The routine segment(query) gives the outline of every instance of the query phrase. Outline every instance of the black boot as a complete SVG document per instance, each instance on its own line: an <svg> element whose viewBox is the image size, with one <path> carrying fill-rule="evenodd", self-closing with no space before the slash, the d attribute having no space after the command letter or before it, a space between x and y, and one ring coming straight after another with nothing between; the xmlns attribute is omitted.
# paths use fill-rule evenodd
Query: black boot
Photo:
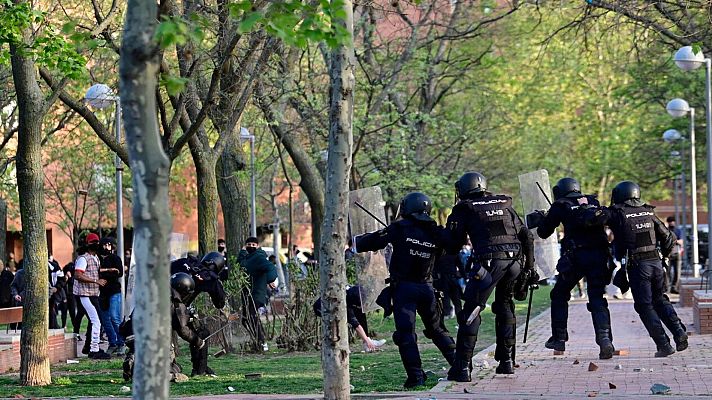
<svg viewBox="0 0 712 400"><path fill-rule="evenodd" d="M407 389L413 388L424 385L426 382L426 376L422 370L418 371L412 370L408 370L407 373L408 376L403 386Z"/></svg>
<svg viewBox="0 0 712 400"><path fill-rule="evenodd" d="M507 361L500 361L499 364L496 369L496 374L514 374L514 370L513 361L509 360L505 360Z"/></svg>
<svg viewBox="0 0 712 400"><path fill-rule="evenodd" d="M613 357L614 349L611 338L612 338L609 311L607 307L607 302L604 298L602 301L596 300L594 305L594 299L592 299L587 305L588 310L591 312L592 320L595 332L596 342L600 346L599 359L609 359Z"/></svg>
<svg viewBox="0 0 712 400"><path fill-rule="evenodd" d="M675 349L668 343L664 343L664 344L658 346L658 349L655 354L655 357L666 357L675 353Z"/></svg>
<svg viewBox="0 0 712 400"><path fill-rule="evenodd" d="M448 381L467 382L471 382L471 366L469 360L456 358L452 366L448 372L447 377Z"/></svg>
<svg viewBox="0 0 712 400"><path fill-rule="evenodd" d="M545 344L545 347L553 350L560 351L565 351L565 341L563 340L557 339L553 336L551 336L547 341Z"/></svg>

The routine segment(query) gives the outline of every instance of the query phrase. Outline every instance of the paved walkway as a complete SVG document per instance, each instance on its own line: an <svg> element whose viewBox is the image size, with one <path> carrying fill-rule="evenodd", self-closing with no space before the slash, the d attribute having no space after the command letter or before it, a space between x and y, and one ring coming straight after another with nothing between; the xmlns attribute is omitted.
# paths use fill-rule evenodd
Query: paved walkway
<svg viewBox="0 0 712 400"><path fill-rule="evenodd" d="M473 376L478 375L471 383L441 382L433 389L433 397L448 398L452 395L468 394L474 398L571 398L575 397L646 398L651 396L651 386L657 383L670 387L670 394L676 396L712 396L712 335L689 335L690 348L667 358L654 358L655 346L649 337L633 308L632 300L609 300L615 345L618 350L628 350L628 355L616 356L609 360L598 360L598 347L595 343L591 319L584 302L577 302L570 305L569 314L569 339L565 355L555 355L543 346L550 334L550 315L548 311L539 316L530 326L530 332L527 344L521 344L523 329L519 329L520 336L517 346L517 361L519 365L514 376L498 376L493 372L497 362L492 358L494 346L484 350L475 356ZM691 308L678 309L678 314L690 331L694 331ZM594 371L589 371L590 362L599 368Z"/></svg>

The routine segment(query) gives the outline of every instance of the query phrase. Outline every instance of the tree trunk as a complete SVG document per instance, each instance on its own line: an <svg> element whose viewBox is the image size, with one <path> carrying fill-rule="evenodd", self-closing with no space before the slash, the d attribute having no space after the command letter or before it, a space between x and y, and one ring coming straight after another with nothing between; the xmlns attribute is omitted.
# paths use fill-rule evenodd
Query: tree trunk
<svg viewBox="0 0 712 400"><path fill-rule="evenodd" d="M128 0L120 60L120 91L134 192L132 217L134 226L135 288L134 332L136 340L135 367L132 393L134 399L167 399L169 395L168 371L169 373L171 325L169 309L169 265L168 242L172 224L168 193L170 162L162 147L159 134L156 107L156 75L158 71L157 46L154 40L156 25L157 5L156 1Z"/></svg>
<svg viewBox="0 0 712 400"><path fill-rule="evenodd" d="M190 149L196 170L198 193L197 212L198 210L198 232L199 254L204 255L212 251L216 251L218 235L217 230L218 206L219 202L216 175L216 165L217 161L216 157L212 156L210 151L203 151L198 139L195 135L189 142Z"/></svg>
<svg viewBox="0 0 712 400"><path fill-rule="evenodd" d="M321 228L324 222L324 184L320 172L296 136L285 131L281 122L278 118L279 113L275 113L270 104L271 103L265 96L264 89L259 83L256 87L257 101L259 106L268 122L270 128L284 146L298 171L301 177L299 184L307 197L311 210L312 236L315 251L319 251L320 247L321 233Z"/></svg>
<svg viewBox="0 0 712 400"><path fill-rule="evenodd" d="M8 260L6 247L7 247L6 241L7 231L7 204L4 199L0 198L0 260L5 267Z"/></svg>
<svg viewBox="0 0 712 400"><path fill-rule="evenodd" d="M247 221L249 221L249 205L247 195L248 191L247 184L244 179L240 179L238 172L245 169L245 161L238 150L239 140L234 140L226 146L218 162L216 170L217 176L217 187L224 219L226 247L228 254L236 257L249 234Z"/></svg>
<svg viewBox="0 0 712 400"><path fill-rule="evenodd" d="M16 162L18 188L21 217L26 291L23 301L23 326L21 334L20 353L21 357L20 374L20 384L30 386L49 385L51 381L48 349L49 307L48 301L47 244L45 229L44 174L42 168L41 142L43 137L42 122L45 111L45 103L43 94L36 80L36 69L30 53L25 50L25 46L31 43L31 30L27 29L23 32L23 43L10 43L12 71L19 111L18 122L18 142Z"/></svg>
<svg viewBox="0 0 712 400"><path fill-rule="evenodd" d="M354 58L353 41L338 47L332 52L332 59L329 71L330 78L329 141L326 181L325 214L320 247L320 280L322 304L323 333L322 364L324 379L323 389L325 399L346 399L350 398L349 369L349 352L345 297L346 281L344 250L347 241L348 203L348 195L352 148L353 93L355 82L353 69L355 65ZM353 33L352 1L345 0L343 6L346 17L342 20L333 22L343 24L349 33Z"/></svg>

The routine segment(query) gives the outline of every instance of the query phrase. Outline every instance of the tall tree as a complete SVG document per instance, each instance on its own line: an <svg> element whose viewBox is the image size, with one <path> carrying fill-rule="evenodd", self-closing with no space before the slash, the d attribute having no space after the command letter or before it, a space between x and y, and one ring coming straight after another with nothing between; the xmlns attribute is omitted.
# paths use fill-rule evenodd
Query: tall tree
<svg viewBox="0 0 712 400"><path fill-rule="evenodd" d="M323 391L325 399L350 399L348 330L346 323L346 268L343 253L347 240L349 178L352 164L353 128L353 106L355 79L354 74L355 62L353 42L353 6L350 0L334 0L331 4L334 11L333 24L352 39L338 45L331 51L329 70L330 81L329 134L329 144L326 176L325 215L320 246L320 255L319 259L323 325L322 366L324 377Z"/></svg>
<svg viewBox="0 0 712 400"><path fill-rule="evenodd" d="M156 105L157 74L159 70L158 45L155 40L157 21L157 5L155 1L129 0L121 48L120 73L120 89L124 111L124 119L134 191L133 210L135 268L136 273L135 290L134 331L136 339L136 354L133 393L134 399L167 399L169 394L168 374L170 359L170 338L171 326L169 308L169 261L168 242L172 224L169 206L168 187L171 161L164 151L159 132Z"/></svg>
<svg viewBox="0 0 712 400"><path fill-rule="evenodd" d="M42 165L41 142L43 137L42 122L48 106L36 78L36 68L32 53L26 50L33 45L32 28L28 20L24 20L24 25L15 41L10 41L11 64L18 105L18 143L16 165L21 217L26 291L23 301L23 327L21 335L21 354L20 381L22 385L46 385L51 383L48 347L49 310L48 305L47 245L45 228L44 179ZM13 5L5 5L17 12L28 12L30 3L19 0Z"/></svg>

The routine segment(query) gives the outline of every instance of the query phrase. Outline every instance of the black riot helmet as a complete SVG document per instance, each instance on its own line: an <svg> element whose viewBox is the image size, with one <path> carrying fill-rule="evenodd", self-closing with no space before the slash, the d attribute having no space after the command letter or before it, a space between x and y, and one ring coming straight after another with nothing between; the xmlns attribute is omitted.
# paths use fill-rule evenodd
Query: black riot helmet
<svg viewBox="0 0 712 400"><path fill-rule="evenodd" d="M221 271L225 265L226 261L224 256L218 252L211 252L202 257L201 264L209 268L215 272Z"/></svg>
<svg viewBox="0 0 712 400"><path fill-rule="evenodd" d="M581 194L581 190L580 185L574 178L566 177L559 180L553 188L554 199L557 200L566 196L573 193L577 194Z"/></svg>
<svg viewBox="0 0 712 400"><path fill-rule="evenodd" d="M622 181L616 185L612 191L612 202L615 204L620 204L628 200L640 200L640 189L639 185L634 182L630 181Z"/></svg>
<svg viewBox="0 0 712 400"><path fill-rule="evenodd" d="M181 299L185 299L194 291L195 287L195 282L192 277L188 274L183 272L172 274L171 279L171 286L181 297Z"/></svg>
<svg viewBox="0 0 712 400"><path fill-rule="evenodd" d="M460 178L455 184L457 197L461 199L466 198L472 194L485 192L487 188L487 181L484 175L478 172L468 172L463 175Z"/></svg>
<svg viewBox="0 0 712 400"><path fill-rule="evenodd" d="M405 217L410 217L422 221L432 221L432 219L429 215L432 209L432 202L428 196L419 192L411 192L402 199L400 206L400 214Z"/></svg>

